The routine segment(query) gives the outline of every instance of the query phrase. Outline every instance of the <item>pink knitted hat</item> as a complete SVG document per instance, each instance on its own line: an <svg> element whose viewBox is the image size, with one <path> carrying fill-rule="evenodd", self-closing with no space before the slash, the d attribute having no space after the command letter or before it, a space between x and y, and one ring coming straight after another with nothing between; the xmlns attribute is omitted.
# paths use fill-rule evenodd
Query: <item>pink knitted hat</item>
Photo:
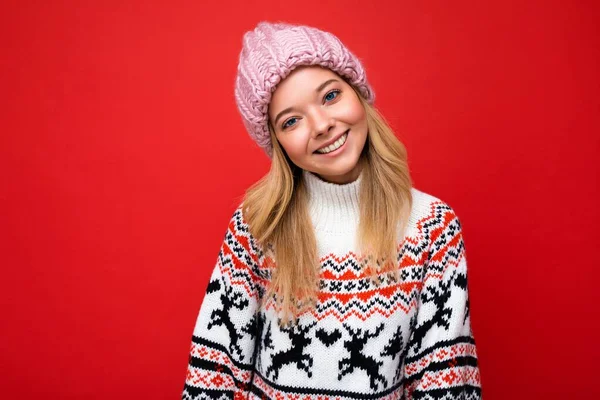
<svg viewBox="0 0 600 400"><path fill-rule="evenodd" d="M347 49L337 37L330 33L306 26L295 26L287 24L260 22L254 30L246 33L243 39L243 47L240 55L235 86L235 99L245 125L251 137L264 149L268 156L272 158L272 145L268 128L268 107L277 84L288 76L297 66L316 65L328 68L344 78L359 91L366 101L372 104L374 100L374 92L367 81L365 72L358 58Z"/></svg>

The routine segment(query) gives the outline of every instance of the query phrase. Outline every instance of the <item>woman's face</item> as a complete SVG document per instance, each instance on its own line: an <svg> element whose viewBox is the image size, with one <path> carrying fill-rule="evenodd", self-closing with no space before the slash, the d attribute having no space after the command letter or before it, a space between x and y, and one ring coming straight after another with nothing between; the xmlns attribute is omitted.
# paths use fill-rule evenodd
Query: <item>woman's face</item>
<svg viewBox="0 0 600 400"><path fill-rule="evenodd" d="M278 85L273 95L269 108L269 120L279 142L291 160L296 166L314 173L327 181L340 184L354 181L361 174L358 162L366 140L368 131L366 113L357 95L349 84L329 69L314 66L297 68Z"/></svg>

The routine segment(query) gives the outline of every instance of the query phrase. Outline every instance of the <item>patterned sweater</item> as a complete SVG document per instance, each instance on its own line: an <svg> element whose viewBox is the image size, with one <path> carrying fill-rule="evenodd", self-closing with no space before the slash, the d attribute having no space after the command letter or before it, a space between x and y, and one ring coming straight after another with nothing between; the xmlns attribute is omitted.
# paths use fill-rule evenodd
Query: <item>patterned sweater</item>
<svg viewBox="0 0 600 400"><path fill-rule="evenodd" d="M303 173L309 195L309 211L314 226L320 260L320 291L316 307L302 314L294 327L280 328L272 301L259 305L270 279L272 265L249 232L240 207L236 210L230 222L198 316L193 336L183 399L296 399L301 400L410 399L481 399L480 377L470 321L465 250L460 222L452 208L436 198L412 187L413 205L405 233L399 240L397 262L401 281L385 278L378 286L364 273L357 255L356 231L358 226L360 179L345 185L327 183L310 173Z"/></svg>

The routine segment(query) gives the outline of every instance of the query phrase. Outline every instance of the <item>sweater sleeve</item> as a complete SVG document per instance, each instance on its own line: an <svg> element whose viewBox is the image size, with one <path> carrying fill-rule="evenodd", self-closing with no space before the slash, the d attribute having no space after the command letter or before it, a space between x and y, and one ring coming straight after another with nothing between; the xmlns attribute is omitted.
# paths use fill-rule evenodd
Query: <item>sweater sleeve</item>
<svg viewBox="0 0 600 400"><path fill-rule="evenodd" d="M187 400L212 399L239 399L248 397L254 364L254 353L256 316L261 290L258 268L258 255L242 215L241 208L238 208L231 219L205 294L194 329L185 384L182 399Z"/></svg>
<svg viewBox="0 0 600 400"><path fill-rule="evenodd" d="M430 244L427 260L424 270L423 286L419 296L418 309L408 347L404 366L405 372L405 396L407 400L428 399L461 399L470 400L481 399L480 378L475 343L470 324L470 314L467 281L467 266L461 224L453 210L445 203L438 201L432 205L433 215L423 226L423 231Z"/></svg>

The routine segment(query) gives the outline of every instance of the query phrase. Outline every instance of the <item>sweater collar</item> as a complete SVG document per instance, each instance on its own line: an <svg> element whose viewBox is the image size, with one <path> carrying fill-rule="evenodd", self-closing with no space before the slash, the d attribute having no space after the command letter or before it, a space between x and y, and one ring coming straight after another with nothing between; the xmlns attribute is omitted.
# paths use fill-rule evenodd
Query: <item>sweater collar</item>
<svg viewBox="0 0 600 400"><path fill-rule="evenodd" d="M362 174L353 182L345 184L338 184L327 182L323 180L311 172L303 170L303 178L307 190L309 203L308 205L310 216L316 230L337 231L342 231L346 229L353 229L358 222L359 215L359 193Z"/></svg>

